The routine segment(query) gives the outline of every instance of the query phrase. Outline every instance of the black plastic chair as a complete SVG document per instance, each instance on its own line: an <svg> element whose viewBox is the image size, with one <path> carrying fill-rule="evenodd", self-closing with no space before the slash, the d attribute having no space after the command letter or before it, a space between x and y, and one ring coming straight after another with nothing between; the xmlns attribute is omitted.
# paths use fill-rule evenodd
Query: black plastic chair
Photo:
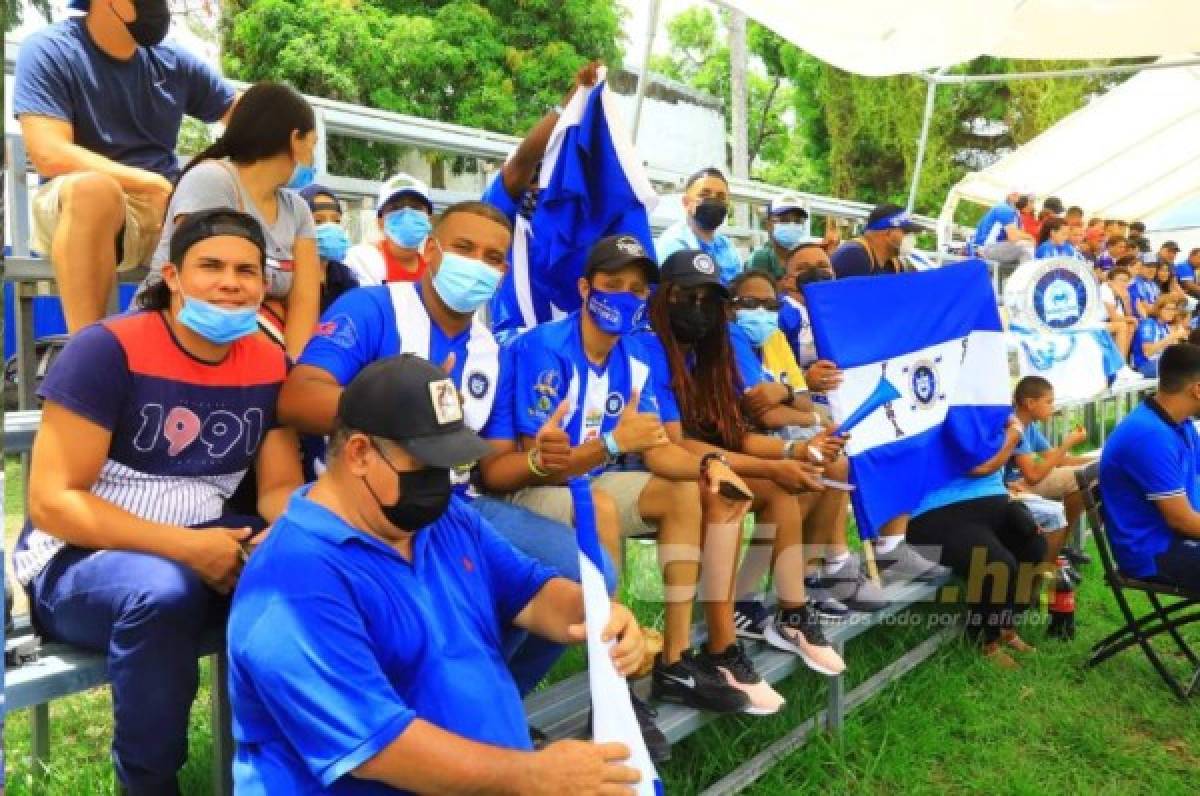
<svg viewBox="0 0 1200 796"><path fill-rule="evenodd" d="M1189 612L1191 608L1200 608L1200 596L1168 584L1128 577L1119 572L1107 533L1106 518L1102 509L1097 469L1094 465L1077 471L1077 476L1105 576L1125 621L1125 625L1093 645L1090 656L1085 665L1090 668L1135 645L1140 646L1153 667L1180 700L1188 700L1200 683L1200 658L1179 632L1179 628L1200 620L1200 610ZM1187 684L1169 670L1151 640L1164 633L1168 634L1181 653L1195 668ZM1152 607L1152 611L1140 616L1136 616L1127 598L1127 592L1143 593ZM1165 604L1163 597L1179 599Z"/></svg>

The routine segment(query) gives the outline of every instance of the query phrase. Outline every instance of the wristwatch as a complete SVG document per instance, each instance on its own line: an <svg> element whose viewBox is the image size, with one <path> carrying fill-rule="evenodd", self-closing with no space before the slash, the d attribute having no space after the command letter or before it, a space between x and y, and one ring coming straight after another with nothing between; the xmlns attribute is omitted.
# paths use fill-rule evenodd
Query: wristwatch
<svg viewBox="0 0 1200 796"><path fill-rule="evenodd" d="M700 475L702 476L706 473L709 463L714 460L719 461L727 466L729 465L727 458L721 453L710 451L702 456L700 463Z"/></svg>

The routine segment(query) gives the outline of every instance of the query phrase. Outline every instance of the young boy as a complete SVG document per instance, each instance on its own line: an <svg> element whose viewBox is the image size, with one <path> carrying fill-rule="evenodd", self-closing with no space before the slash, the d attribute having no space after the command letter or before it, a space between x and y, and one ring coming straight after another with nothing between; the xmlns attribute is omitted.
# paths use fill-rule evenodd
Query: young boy
<svg viewBox="0 0 1200 796"><path fill-rule="evenodd" d="M1083 512L1083 502L1075 475L1076 468L1091 462L1093 458L1070 455L1070 449L1087 440L1087 433L1081 428L1072 429L1059 446L1053 448L1035 423L1047 421L1054 414L1054 387L1048 380L1038 376L1026 376L1019 381L1014 392L1014 411L1026 430L1006 468L1006 480L1016 491L1016 497L1025 501L1042 528L1047 528L1048 561L1053 562L1061 550L1066 538L1068 528L1073 527Z"/></svg>

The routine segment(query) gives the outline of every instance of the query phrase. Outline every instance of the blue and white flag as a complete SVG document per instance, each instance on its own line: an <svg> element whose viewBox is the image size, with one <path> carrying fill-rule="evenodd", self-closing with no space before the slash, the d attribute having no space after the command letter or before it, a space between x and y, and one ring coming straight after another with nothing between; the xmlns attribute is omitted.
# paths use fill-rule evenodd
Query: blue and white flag
<svg viewBox="0 0 1200 796"><path fill-rule="evenodd" d="M635 787L638 796L663 796L663 786L646 748L631 702L627 681L617 671L611 657L611 648L615 641L603 642L602 635L610 617L611 605L603 574L603 558L596 527L594 506L588 480L576 477L569 480L568 485L573 499L579 549L581 581L584 596L589 680L593 711L593 741L597 743L621 742L631 750L630 758L625 763L641 772L641 781Z"/></svg>
<svg viewBox="0 0 1200 796"><path fill-rule="evenodd" d="M540 191L531 224L532 241L523 251L513 250L513 281L524 315L533 312L537 291L544 293L557 311L567 313L579 308L581 301L577 287L588 251L596 241L611 234L633 234L653 257L653 241L648 217L658 199L616 108L616 100L603 78L589 91L576 91L564 110L550 138L540 171ZM518 261L521 256L527 258L527 265ZM550 318L538 317L536 323Z"/></svg>
<svg viewBox="0 0 1200 796"><path fill-rule="evenodd" d="M805 286L805 297L820 358L831 360L845 373L842 385L828 396L834 420L857 419L846 449L856 490L852 495L860 537L873 540L884 523L915 508L925 493L963 475L995 453L1002 444L1005 424L1012 410L1004 334L987 267L978 259L926 272L842 279Z"/></svg>

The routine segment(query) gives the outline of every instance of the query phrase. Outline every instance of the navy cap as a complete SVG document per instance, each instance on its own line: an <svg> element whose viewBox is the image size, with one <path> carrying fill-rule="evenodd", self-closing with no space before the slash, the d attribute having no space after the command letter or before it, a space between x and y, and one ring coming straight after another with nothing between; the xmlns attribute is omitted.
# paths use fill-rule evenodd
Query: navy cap
<svg viewBox="0 0 1200 796"><path fill-rule="evenodd" d="M675 284L681 287L690 287L704 285L713 285L722 296L728 298L730 292L721 282L717 265L711 256L702 251L694 249L681 249L671 254L664 262L661 269L662 280L664 284Z"/></svg>

